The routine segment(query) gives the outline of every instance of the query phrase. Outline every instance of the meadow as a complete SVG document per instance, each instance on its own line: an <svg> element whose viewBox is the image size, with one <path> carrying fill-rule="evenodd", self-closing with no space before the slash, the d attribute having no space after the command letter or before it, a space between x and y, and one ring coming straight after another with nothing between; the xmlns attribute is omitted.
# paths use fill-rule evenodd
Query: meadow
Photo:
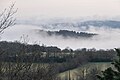
<svg viewBox="0 0 120 80"><path fill-rule="evenodd" d="M77 80L78 77L82 76L86 76L91 70L95 70L96 68L96 70L103 71L109 67L113 67L112 66L110 62L92 62L88 63L80 67L67 71L64 72L59 74L59 76L61 79L62 80L68 80L69 76L71 79L72 80Z"/></svg>

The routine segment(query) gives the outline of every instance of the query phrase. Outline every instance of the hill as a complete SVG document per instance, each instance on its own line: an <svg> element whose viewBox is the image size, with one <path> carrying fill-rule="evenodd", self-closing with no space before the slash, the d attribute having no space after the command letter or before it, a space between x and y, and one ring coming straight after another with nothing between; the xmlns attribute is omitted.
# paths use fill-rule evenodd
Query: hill
<svg viewBox="0 0 120 80"><path fill-rule="evenodd" d="M73 31L65 30L53 31L49 31L39 30L39 34L43 33L47 33L47 35L51 36L55 35L56 36L61 36L65 38L67 37L74 38L89 38L97 35L99 35L94 33L80 32Z"/></svg>

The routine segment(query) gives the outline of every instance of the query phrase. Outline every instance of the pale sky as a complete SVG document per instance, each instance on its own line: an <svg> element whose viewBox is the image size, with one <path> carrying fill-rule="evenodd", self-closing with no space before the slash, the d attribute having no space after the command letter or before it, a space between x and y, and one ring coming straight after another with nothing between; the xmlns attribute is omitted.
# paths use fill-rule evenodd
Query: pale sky
<svg viewBox="0 0 120 80"><path fill-rule="evenodd" d="M16 1L16 6L18 9L17 15L19 18L32 17L69 17L74 18L90 16L100 16L105 17L103 16L110 17L115 17L120 16L120 0L0 0L0 9L4 9L5 7L6 5L6 7L11 4L11 3Z"/></svg>

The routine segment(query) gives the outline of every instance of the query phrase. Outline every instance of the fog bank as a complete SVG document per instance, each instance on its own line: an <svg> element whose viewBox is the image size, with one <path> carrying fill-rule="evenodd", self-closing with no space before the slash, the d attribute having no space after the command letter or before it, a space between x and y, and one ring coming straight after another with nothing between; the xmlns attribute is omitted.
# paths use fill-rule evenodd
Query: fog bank
<svg viewBox="0 0 120 80"><path fill-rule="evenodd" d="M68 47L72 48L73 49L84 48L88 48L105 49L110 49L118 47L120 47L120 29L116 28L107 28L104 26L105 27L100 27L90 26L89 29L86 29L85 32L96 33L100 35L94 36L95 37L84 39L86 38L63 38L62 36L58 36L52 35L54 36L48 36L47 33L40 33L40 34L36 31L39 30L43 30L43 27L38 26L22 25L16 25L12 27L10 27L7 29L6 29L2 35L2 39L0 40L14 41L18 40L19 41L21 36L27 36L28 34L27 40L28 38L28 43L39 43L40 45L44 44L48 46L56 46L62 49ZM80 29L79 31L81 32Z"/></svg>

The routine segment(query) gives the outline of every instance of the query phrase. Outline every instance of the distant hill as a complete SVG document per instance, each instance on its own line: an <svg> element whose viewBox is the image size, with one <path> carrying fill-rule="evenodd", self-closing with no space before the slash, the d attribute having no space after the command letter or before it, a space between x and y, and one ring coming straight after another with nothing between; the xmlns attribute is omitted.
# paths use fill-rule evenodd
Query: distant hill
<svg viewBox="0 0 120 80"><path fill-rule="evenodd" d="M88 21L82 22L81 21L80 26L95 26L100 27L105 26L113 28L120 28L120 21L114 21L110 20L102 21L98 21L92 20L94 21Z"/></svg>
<svg viewBox="0 0 120 80"><path fill-rule="evenodd" d="M87 30L89 27L89 26L102 27L118 28L120 28L120 21L110 20L89 20L83 21L75 20L77 21L72 20L74 21L68 22L64 21L66 22L62 21L61 22L59 21L60 22L52 21L47 21L42 23L42 20L41 22L37 21L35 21L37 22L31 21L20 22L19 20L18 24L26 24L39 26L43 28L44 29L55 29L62 30L60 29L64 30L62 29L69 29L70 28L75 29L73 28L82 29L80 28L84 26Z"/></svg>
<svg viewBox="0 0 120 80"><path fill-rule="evenodd" d="M87 38L92 37L98 35L98 34L91 33L81 32L72 31L66 30L53 31L49 31L39 30L39 34L41 31L43 33L44 32L48 34L49 36L53 36L53 35L66 37L77 38Z"/></svg>
<svg viewBox="0 0 120 80"><path fill-rule="evenodd" d="M62 28L67 27L67 28L71 27L75 28L79 28L82 29L80 28L84 26L87 30L89 27L89 26L100 27L105 27L116 28L120 28L120 21L104 20L103 21L101 20L91 20L87 21L78 22L80 21L78 21L74 23L70 22L72 23L62 23L64 22L60 23L54 23L43 25L46 26L49 28L51 28L52 26L53 29L59 27L59 28L62 27Z"/></svg>

